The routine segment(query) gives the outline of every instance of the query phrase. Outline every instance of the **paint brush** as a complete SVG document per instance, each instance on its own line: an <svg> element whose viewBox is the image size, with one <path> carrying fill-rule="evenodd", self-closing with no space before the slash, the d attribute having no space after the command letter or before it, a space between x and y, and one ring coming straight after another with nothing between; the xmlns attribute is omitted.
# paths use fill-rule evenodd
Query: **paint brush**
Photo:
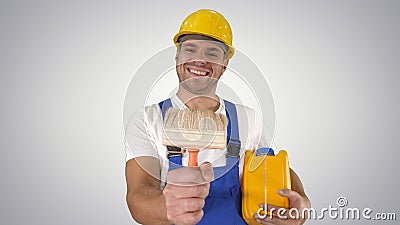
<svg viewBox="0 0 400 225"><path fill-rule="evenodd" d="M164 120L163 137L163 145L177 147L188 150L189 154L189 159L188 166L193 167L198 166L198 152L203 149L226 149L227 135L226 136L228 121L225 115L208 110L192 109L176 109L171 107L166 113Z"/></svg>

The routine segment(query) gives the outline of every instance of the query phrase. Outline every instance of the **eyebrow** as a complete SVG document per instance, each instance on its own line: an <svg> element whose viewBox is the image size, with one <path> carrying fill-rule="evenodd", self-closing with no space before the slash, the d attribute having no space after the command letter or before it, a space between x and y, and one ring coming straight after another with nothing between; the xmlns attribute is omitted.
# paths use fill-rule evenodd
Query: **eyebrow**
<svg viewBox="0 0 400 225"><path fill-rule="evenodd" d="M207 48L208 51L216 51L223 52L223 50L215 47L210 47L212 48Z"/></svg>
<svg viewBox="0 0 400 225"><path fill-rule="evenodd" d="M183 43L182 47L198 47L196 44L190 43Z"/></svg>

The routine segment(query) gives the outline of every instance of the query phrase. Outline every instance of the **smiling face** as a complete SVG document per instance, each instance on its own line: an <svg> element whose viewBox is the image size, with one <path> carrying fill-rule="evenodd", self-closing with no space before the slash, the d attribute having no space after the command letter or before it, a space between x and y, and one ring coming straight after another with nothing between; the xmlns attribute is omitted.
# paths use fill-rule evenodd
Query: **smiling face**
<svg viewBox="0 0 400 225"><path fill-rule="evenodd" d="M208 40L187 40L183 42L177 50L176 59L176 68L181 86L191 93L200 94L211 90L215 91L216 85L218 80L222 75L225 70L228 63L228 60L224 51L220 43Z"/></svg>

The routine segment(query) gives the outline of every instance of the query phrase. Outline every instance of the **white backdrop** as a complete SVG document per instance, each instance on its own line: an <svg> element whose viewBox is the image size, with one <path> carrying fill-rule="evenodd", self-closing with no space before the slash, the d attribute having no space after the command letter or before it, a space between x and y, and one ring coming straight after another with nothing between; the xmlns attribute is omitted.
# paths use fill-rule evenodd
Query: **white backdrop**
<svg viewBox="0 0 400 225"><path fill-rule="evenodd" d="M0 6L0 102L1 106L0 127L0 224L133 224L125 203L123 111L123 104L126 91L133 74L151 56L172 44L172 38L184 18L190 13L201 8L211 8L219 11L230 21L234 34L234 45L255 62L270 84L276 106L276 145L288 149L291 165L300 175L314 207L318 209L331 205L336 206L336 199L340 196L348 197L349 207L372 208L376 212L396 212L398 217L398 175L399 111L398 100L400 36L400 3L396 1L256 1L252 2L204 1L150 1L146 2L124 1L1 1ZM327 219L322 221L310 221L309 224L395 224L395 221L348 221Z"/></svg>

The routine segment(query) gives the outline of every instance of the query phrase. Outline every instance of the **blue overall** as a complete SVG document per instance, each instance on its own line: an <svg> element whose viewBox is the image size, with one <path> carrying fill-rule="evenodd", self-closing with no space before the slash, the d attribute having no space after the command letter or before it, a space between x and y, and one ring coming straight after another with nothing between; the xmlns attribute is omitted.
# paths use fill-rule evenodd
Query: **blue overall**
<svg viewBox="0 0 400 225"><path fill-rule="evenodd" d="M228 101L224 100L228 120L227 141L226 165L222 167L214 167L215 180L211 182L209 194L205 200L205 205L203 209L204 215L198 224L219 225L227 224L234 225L246 225L245 221L242 219L241 206L241 187L239 177L239 164L240 154L239 156L240 147L239 132L236 108L234 104ZM180 153L180 149L168 148L168 150L178 152L175 154L168 154L169 162L169 170L171 170L182 167L182 154ZM163 119L168 108L172 107L170 99L164 101L159 103L162 113Z"/></svg>

